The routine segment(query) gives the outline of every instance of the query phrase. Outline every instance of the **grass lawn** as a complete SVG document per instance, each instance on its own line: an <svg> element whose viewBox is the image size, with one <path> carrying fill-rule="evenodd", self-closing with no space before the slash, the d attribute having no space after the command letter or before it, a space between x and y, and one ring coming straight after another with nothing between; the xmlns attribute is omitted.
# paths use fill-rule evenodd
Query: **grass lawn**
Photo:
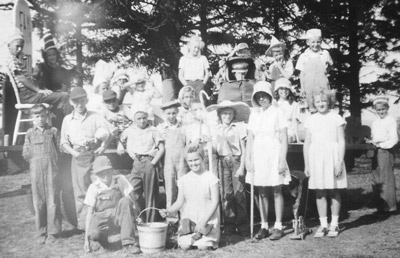
<svg viewBox="0 0 400 258"><path fill-rule="evenodd" d="M356 175L348 174L349 186L345 193L343 202L344 210L340 225L343 230L337 238L331 239L326 238L318 239L309 236L303 241L290 240L288 235L291 231L289 221L285 222L287 235L281 240L274 242L267 239L260 241L249 239L245 240L237 236L222 236L219 249L212 251L203 251L193 250L185 252L179 249L171 248L171 244L167 244L170 248L158 254L150 255L141 254L136 256L145 257L240 257L372 257L400 257L400 213L389 216L382 216L378 217L373 215L375 209L370 206L371 194L371 188L368 174L362 174ZM48 245L36 245L34 239L34 216L27 210L26 197L20 189L21 185L29 184L29 173L19 174L0 177L0 257L132 257L115 247L113 251L102 249L94 253L86 253L83 249L83 234L76 234L70 225L64 222L62 235L56 243ZM306 222L314 231L318 228L318 220L314 211L310 211L310 218ZM400 170L396 169L396 176L397 186L400 187ZM398 200L400 200L400 191L397 191Z"/></svg>

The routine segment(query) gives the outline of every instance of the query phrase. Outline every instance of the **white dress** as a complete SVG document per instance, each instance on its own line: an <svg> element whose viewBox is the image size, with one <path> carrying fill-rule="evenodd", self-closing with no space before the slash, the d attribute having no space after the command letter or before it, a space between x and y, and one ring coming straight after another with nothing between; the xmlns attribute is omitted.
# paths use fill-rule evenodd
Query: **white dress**
<svg viewBox="0 0 400 258"><path fill-rule="evenodd" d="M337 132L338 127L345 125L345 120L338 114L331 111L326 114L315 113L308 118L304 125L309 131L311 135L311 141L309 151L309 167L310 171L309 186L310 189L339 189L347 187L347 179L345 166L343 164L343 174L337 179L334 174L334 169L335 165L339 159L339 146L337 138L338 137Z"/></svg>
<svg viewBox="0 0 400 258"><path fill-rule="evenodd" d="M187 218L196 223L203 218L204 214L208 212L209 208L212 204L211 199L211 188L219 182L218 178L212 173L207 171L199 175L191 171L178 180L179 191L182 191L185 200L182 208L181 209L181 219ZM213 225L211 231L205 236L196 241L192 242L191 238L193 234L184 235L178 237L178 244L183 245L187 244L195 246L208 246L217 248L220 237L220 219L219 208L217 207L214 213L211 217L208 223Z"/></svg>
<svg viewBox="0 0 400 258"><path fill-rule="evenodd" d="M284 176L279 174L279 163L282 158L286 160L286 157L281 157L281 150L282 146L280 140L280 130L286 128L287 128L287 121L282 111L276 106L272 105L268 109L264 110L261 108L255 108L252 112L249 119L248 129L254 136L254 143L253 147L254 159L254 167L255 171L254 176L254 186L276 186L284 184L288 184L291 180L289 169L288 169ZM249 182L249 177L246 177L246 182Z"/></svg>
<svg viewBox="0 0 400 258"><path fill-rule="evenodd" d="M292 104L289 104L289 101L279 99L276 103L277 103L279 107L283 112L287 120L288 124L288 142L290 143L295 141L296 137L295 119L295 115L297 112L298 106L297 102L293 101Z"/></svg>

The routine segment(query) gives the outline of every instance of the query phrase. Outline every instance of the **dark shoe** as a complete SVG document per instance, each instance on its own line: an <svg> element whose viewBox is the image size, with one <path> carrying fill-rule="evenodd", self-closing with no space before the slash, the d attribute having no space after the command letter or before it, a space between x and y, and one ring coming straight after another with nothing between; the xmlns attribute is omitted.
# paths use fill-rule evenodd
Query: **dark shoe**
<svg viewBox="0 0 400 258"><path fill-rule="evenodd" d="M49 234L46 239L45 243L48 244L52 244L52 243L56 242L56 239L54 235L53 234Z"/></svg>
<svg viewBox="0 0 400 258"><path fill-rule="evenodd" d="M267 229L263 228L261 228L255 236L255 239L260 240L268 237L269 233Z"/></svg>
<svg viewBox="0 0 400 258"><path fill-rule="evenodd" d="M125 253L132 254L139 254L141 252L140 248L132 244L133 245L127 245L123 246L123 250Z"/></svg>
<svg viewBox="0 0 400 258"><path fill-rule="evenodd" d="M281 239L284 235L283 230L275 228L274 227L272 235L268 238L271 240L277 240Z"/></svg>
<svg viewBox="0 0 400 258"><path fill-rule="evenodd" d="M250 236L250 232L247 230L239 230L238 232L241 236L245 238L249 238Z"/></svg>

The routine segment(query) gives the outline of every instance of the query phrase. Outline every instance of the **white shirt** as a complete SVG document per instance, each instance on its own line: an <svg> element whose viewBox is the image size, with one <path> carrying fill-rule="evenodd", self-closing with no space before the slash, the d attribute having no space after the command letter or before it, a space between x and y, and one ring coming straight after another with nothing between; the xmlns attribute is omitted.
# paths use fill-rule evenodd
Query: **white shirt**
<svg viewBox="0 0 400 258"><path fill-rule="evenodd" d="M396 145L398 141L397 127L397 123L395 119L388 115L385 118L381 119L380 118L374 121L372 125L372 140L377 143L378 147L385 149L389 149Z"/></svg>

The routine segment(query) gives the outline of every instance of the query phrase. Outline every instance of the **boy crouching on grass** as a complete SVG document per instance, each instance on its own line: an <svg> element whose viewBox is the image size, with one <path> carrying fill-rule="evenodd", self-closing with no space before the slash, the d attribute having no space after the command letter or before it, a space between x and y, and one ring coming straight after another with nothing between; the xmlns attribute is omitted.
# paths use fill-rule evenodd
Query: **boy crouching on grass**
<svg viewBox="0 0 400 258"><path fill-rule="evenodd" d="M34 127L29 129L26 135L22 155L30 163L30 167L33 201L35 213L35 221L37 234L37 243L41 244L45 243L47 244L52 243L56 240L55 236L61 232L61 219L59 207L59 192L57 184L58 170L57 161L58 157L57 138L57 134L58 130L54 127L49 126L46 122L48 118L48 112L46 108L43 104L35 104L31 110L31 115L34 123Z"/></svg>
<svg viewBox="0 0 400 258"><path fill-rule="evenodd" d="M159 191L159 182L156 168L164 153L165 149L164 144L164 140L160 132L154 127L149 124L148 117L148 113L142 109L139 109L133 112L134 116L134 123L121 134L120 141L118 144L117 151L120 156L125 152L124 144L126 147L126 151L133 160L133 168L130 177L130 181L134 189L133 193L135 204L142 209L146 208L155 207ZM153 208L146 211L146 222L154 222L156 214ZM143 205L143 198L145 203Z"/></svg>
<svg viewBox="0 0 400 258"><path fill-rule="evenodd" d="M137 211L130 196L133 189L128 180L122 175L113 175L113 169L110 160L105 156L98 156L93 163L93 174L98 178L89 186L84 203L88 208L86 219L85 240L84 247L85 251L89 252L95 249L91 244L91 240L96 241L103 246L108 243L108 231L112 226L116 226L120 228L120 235L123 248L129 252L135 254L140 252L135 236L135 225L134 220Z"/></svg>

